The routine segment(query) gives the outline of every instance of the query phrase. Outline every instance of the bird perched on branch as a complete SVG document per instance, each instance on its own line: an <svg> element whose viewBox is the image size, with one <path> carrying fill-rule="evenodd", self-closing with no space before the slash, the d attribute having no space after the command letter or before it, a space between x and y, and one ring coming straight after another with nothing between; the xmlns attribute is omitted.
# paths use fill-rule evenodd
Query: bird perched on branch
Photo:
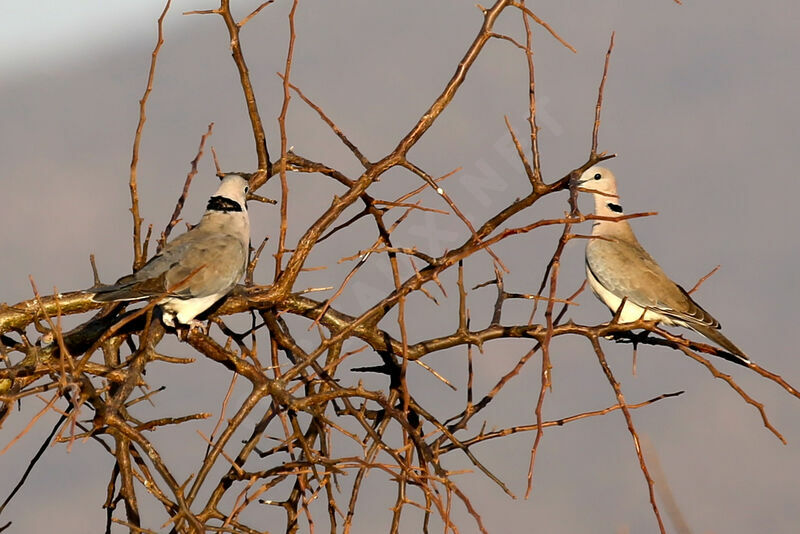
<svg viewBox="0 0 800 534"><path fill-rule="evenodd" d="M689 328L701 334L721 347L732 356L733 360L746 365L750 363L748 356L720 332L720 323L696 303L686 291L670 279L637 240L627 220L596 220L593 225L592 238L587 241L585 262L587 278L595 295L615 313L619 312L619 323L634 322L641 319ZM580 190L593 193L595 202L595 215L616 218L623 215L614 175L606 168L595 166L585 171L573 185L579 186ZM623 309L618 310L624 299Z"/></svg>
<svg viewBox="0 0 800 534"><path fill-rule="evenodd" d="M246 196L249 190L248 181L240 175L230 174L224 177L218 189L209 199L206 210L199 224L171 241L137 272L119 279L116 283L91 288L93 302L135 301L157 299L162 312L162 321L174 329L176 318L179 323L195 327L201 325L195 318L229 293L240 279L245 271L248 259L250 228L246 204Z"/></svg>

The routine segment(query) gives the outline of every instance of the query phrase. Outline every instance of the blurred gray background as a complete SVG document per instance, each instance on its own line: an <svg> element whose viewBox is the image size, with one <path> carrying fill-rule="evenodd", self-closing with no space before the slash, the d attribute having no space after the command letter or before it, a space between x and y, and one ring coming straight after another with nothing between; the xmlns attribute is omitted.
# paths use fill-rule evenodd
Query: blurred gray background
<svg viewBox="0 0 800 534"><path fill-rule="evenodd" d="M800 113L800 6L793 1L717 3L607 0L533 3L529 6L579 50L571 54L537 26L534 35L543 172L550 181L584 162L589 149L596 91L611 30L618 32L606 90L599 148L620 154L607 164L616 173L626 211L658 211L660 215L634 222L639 238L674 279L688 288L717 264L723 265L695 296L723 324L725 333L762 366L800 384L797 342L798 261L796 143ZM132 142L162 2L85 1L81 2L4 2L0 36L0 229L0 301L11 303L31 298L30 274L42 292L76 290L92 284L88 255L94 253L106 283L130 271L131 257L128 176ZM686 394L634 412L637 429L650 440L683 515L695 533L794 533L800 528L800 400L747 370L719 360L714 362L758 400L790 443L785 447L763 426L758 413L726 385L676 351L641 346L636 376L631 374L631 347L603 342L628 402L639 402L666 392L685 390ZM386 155L438 95L483 21L473 1L300 1L292 81L327 112L372 161ZM474 452L521 497L513 501L478 473L457 477L491 532L597 533L657 531L646 488L623 417L618 412L546 431L538 456L532 498L523 500L532 433L476 447ZM175 1L165 23L165 36L143 138L139 174L142 215L159 233L169 218L202 133L214 121L213 145L225 170L252 170L256 165L250 129L222 21L217 16L181 16L182 11L214 8L213 1ZM506 114L522 138L526 136L527 76L523 55L507 41L490 41L455 100L409 156L435 177L463 167L444 187L473 222L481 222L528 189L504 126ZM52 447L0 522L15 521L11 532L98 532L105 518L101 505L113 459L91 443ZM273 156L280 152L276 121L283 93L276 72L284 69L289 1L272 4L244 28L242 38ZM616 403L590 347L581 339L560 339L553 346L554 388L545 403L545 418L554 419ZM155 408L173 415L217 410L231 377L220 367L201 360L192 366L157 366L146 376L151 386L168 385ZM289 143L300 154L357 175L358 163L299 98L292 98L288 121ZM494 249L513 271L505 280L509 291L535 292L560 230L556 228L500 244ZM466 351L459 348L426 360L460 387L454 394L424 372L412 371L412 393L445 416L464 404ZM375 234L366 222L319 248L308 263L331 268L303 275L296 288L337 285L351 265L335 261L370 245ZM485 415L489 427L532 423L539 383L538 360L533 359ZM291 175L289 246L341 188L318 176ZM398 229L397 242L436 254L460 244L468 235L456 217L430 214ZM438 308L419 294L409 300L412 341L452 331L456 322L454 272L442 277L449 294ZM484 355L476 354L476 396L482 396L531 346L526 342L487 344ZM382 532L389 523L394 492L379 472L370 476L354 533ZM336 305L352 313L376 301L391 283L385 265L378 259L367 264ZM0 459L0 497L6 497L55 419L49 415ZM206 446L193 429L210 432L214 420L196 424L186 435L162 430L156 441L170 460L190 470ZM270 236L255 282L270 283L277 236L278 208L253 204L253 243ZM208 146L183 217L196 222L215 181ZM565 252L558 296L567 297L583 280L583 243L575 241ZM375 186L375 195L389 200L420 185L416 178L394 170ZM586 292L569 316L588 325L608 320L608 311ZM515 216L513 226L564 212L564 195ZM1 449L40 407L35 398L11 417L0 436ZM487 324L491 288L469 293L474 328ZM470 287L494 277L486 254L466 263L465 276ZM263 529L282 530L282 513L254 505L250 518L263 516ZM509 8L496 29L524 40L519 15ZM503 322L527 321L529 303L510 303ZM478 530L458 504L454 509L463 533ZM258 192L278 199L280 187L275 179ZM411 512L403 532L416 532L420 523ZM364 353L351 366L376 363L375 354ZM259 3L236 2L241 17ZM163 349L179 355L185 349L168 340ZM425 195L425 205L445 209L434 195ZM380 378L353 376L379 389ZM453 455L449 469L470 467Z"/></svg>

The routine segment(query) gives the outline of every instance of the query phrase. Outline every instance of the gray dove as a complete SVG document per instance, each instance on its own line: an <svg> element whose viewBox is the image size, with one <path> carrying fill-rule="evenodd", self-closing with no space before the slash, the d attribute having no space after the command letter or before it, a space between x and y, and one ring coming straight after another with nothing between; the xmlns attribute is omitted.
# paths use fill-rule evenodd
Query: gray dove
<svg viewBox="0 0 800 534"><path fill-rule="evenodd" d="M249 190L248 181L240 175L230 174L224 177L217 191L209 199L206 210L199 224L171 241L135 273L119 279L116 283L91 288L93 302L135 301L158 298L164 324L174 328L176 320L183 325L200 326L194 318L229 293L235 286L245 271L248 259L250 227L246 206L246 196Z"/></svg>
<svg viewBox="0 0 800 534"><path fill-rule="evenodd" d="M721 347L732 355L738 363L750 364L748 356L720 332L720 323L696 303L686 291L670 279L637 240L627 220L598 220L593 223L592 237L586 245L586 275L594 294L615 314L623 299L628 297L618 319L620 323L634 322L641 319L689 328L701 334ZM596 216L615 217L623 216L614 175L606 168L595 166L585 171L577 182L582 189L594 194Z"/></svg>

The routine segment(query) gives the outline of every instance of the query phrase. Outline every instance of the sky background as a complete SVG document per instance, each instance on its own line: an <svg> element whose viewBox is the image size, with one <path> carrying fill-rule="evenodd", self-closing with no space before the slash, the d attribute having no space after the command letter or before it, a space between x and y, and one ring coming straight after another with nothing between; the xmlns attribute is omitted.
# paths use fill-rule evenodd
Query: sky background
<svg viewBox="0 0 800 534"><path fill-rule="evenodd" d="M639 239L676 281L688 288L719 263L722 267L694 296L753 360L797 385L800 381L797 341L800 243L795 214L800 185L795 168L800 115L800 5L791 1L717 3L609 0L532 3L530 7L579 50L573 55L538 27L534 34L543 174L549 182L584 162L588 153L597 87L611 30L618 32L606 90L599 148L620 155L606 164L615 172L626 212L657 211L660 215L633 223ZM0 303L31 299L30 274L43 292L83 289L92 283L88 255L94 252L104 282L130 272L131 252L128 177L131 148L162 2L82 1L4 2L0 36L0 228ZM631 374L631 347L602 342L629 403L682 389L686 394L634 412L636 427L651 443L683 515L695 533L794 533L800 525L800 400L742 367L715 361L767 409L768 416L790 443L784 447L762 424L758 413L722 382L676 351L641 346L636 376ZM473 1L300 1L292 79L374 161L389 152L441 91L483 21ZM222 20L213 16L181 16L182 11L213 8L214 2L175 1L169 14L141 149L139 180L143 217L159 233L168 220L202 133L214 121L213 145L225 170L254 170L255 160L250 128ZM646 488L622 415L616 413L546 431L538 457L532 498L512 500L478 473L458 478L491 532L607 533L657 531ZM482 221L527 191L527 181L509 143L504 114L524 137L527 112L527 74L523 55L507 41L490 41L452 104L410 154L410 159L435 176L464 168L446 182L447 191L472 221ZM96 532L104 522L102 503L112 459L90 441L67 453L62 445L50 449L0 522L14 520L13 532ZM288 1L280 0L250 22L241 35L272 154L280 153L276 122L283 96L279 77L286 51ZM615 398L585 340L575 338L554 342L554 389L545 402L546 419L612 406ZM231 377L219 366L202 360L191 366L156 366L147 378L151 386L168 385L156 408L174 414L217 410ZM359 165L311 110L294 97L288 118L289 143L298 153L357 176ZM552 229L494 247L512 271L506 278L507 291L535 292L560 230ZM460 386L455 395L425 373L411 372L412 393L446 415L464 403L465 350L440 353L426 361ZM334 263L368 245L375 235L366 223L317 249L308 264L331 267L303 275L295 288L335 285L352 265ZM290 175L290 245L341 189L316 175ZM535 358L486 415L489 427L532 423L539 381ZM521 497L533 435L527 434L475 448L475 453ZM426 215L398 229L398 243L438 254L468 237L454 216ZM442 277L450 295L439 308L420 296L409 299L411 340L444 334L455 325L455 272ZM476 359L476 395L483 395L531 345L527 342L490 343ZM55 419L47 417L0 459L0 496L6 497ZM354 533L378 532L390 521L393 492L378 473L371 476ZM351 314L376 301L391 282L380 260L366 265L337 304ZM156 441L167 457L188 470L206 447L194 430L210 431L211 421L182 434L163 431ZM198 220L216 179L207 151L183 214L188 222ZM583 281L583 243L575 241L565 251L558 295L565 297ZM278 208L253 205L253 243L270 236L265 260L277 244ZM416 178L394 170L373 187L375 197L393 198L420 185ZM596 324L609 319L608 311L587 292L569 314L577 323ZM514 216L511 226L561 214L567 206L564 194ZM0 434L1 449L40 407L33 400L12 416ZM491 288L469 293L474 326L487 324ZM490 260L477 256L464 268L468 286L493 278ZM495 29L524 40L517 14L509 8ZM512 302L504 312L505 324L528 320L529 304ZM253 508L267 530L283 524L276 510ZM272 260L258 267L256 283L272 280ZM351 366L375 364L376 356L366 351ZM459 508L461 533L477 530ZM258 192L278 199L277 179ZM179 354L185 349L167 339L163 351ZM259 3L236 2L239 17ZM422 197L428 206L445 208L431 195ZM375 388L381 379L352 375ZM413 513L402 532L417 532ZM469 466L453 455L449 469Z"/></svg>

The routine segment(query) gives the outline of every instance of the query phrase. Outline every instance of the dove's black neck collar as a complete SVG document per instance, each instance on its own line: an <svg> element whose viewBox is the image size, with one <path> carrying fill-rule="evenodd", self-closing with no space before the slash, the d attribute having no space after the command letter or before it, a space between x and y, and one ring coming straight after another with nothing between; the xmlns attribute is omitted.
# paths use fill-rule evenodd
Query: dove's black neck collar
<svg viewBox="0 0 800 534"><path fill-rule="evenodd" d="M207 211L232 212L242 212L243 210L242 205L232 199L220 196L211 196L207 205Z"/></svg>

